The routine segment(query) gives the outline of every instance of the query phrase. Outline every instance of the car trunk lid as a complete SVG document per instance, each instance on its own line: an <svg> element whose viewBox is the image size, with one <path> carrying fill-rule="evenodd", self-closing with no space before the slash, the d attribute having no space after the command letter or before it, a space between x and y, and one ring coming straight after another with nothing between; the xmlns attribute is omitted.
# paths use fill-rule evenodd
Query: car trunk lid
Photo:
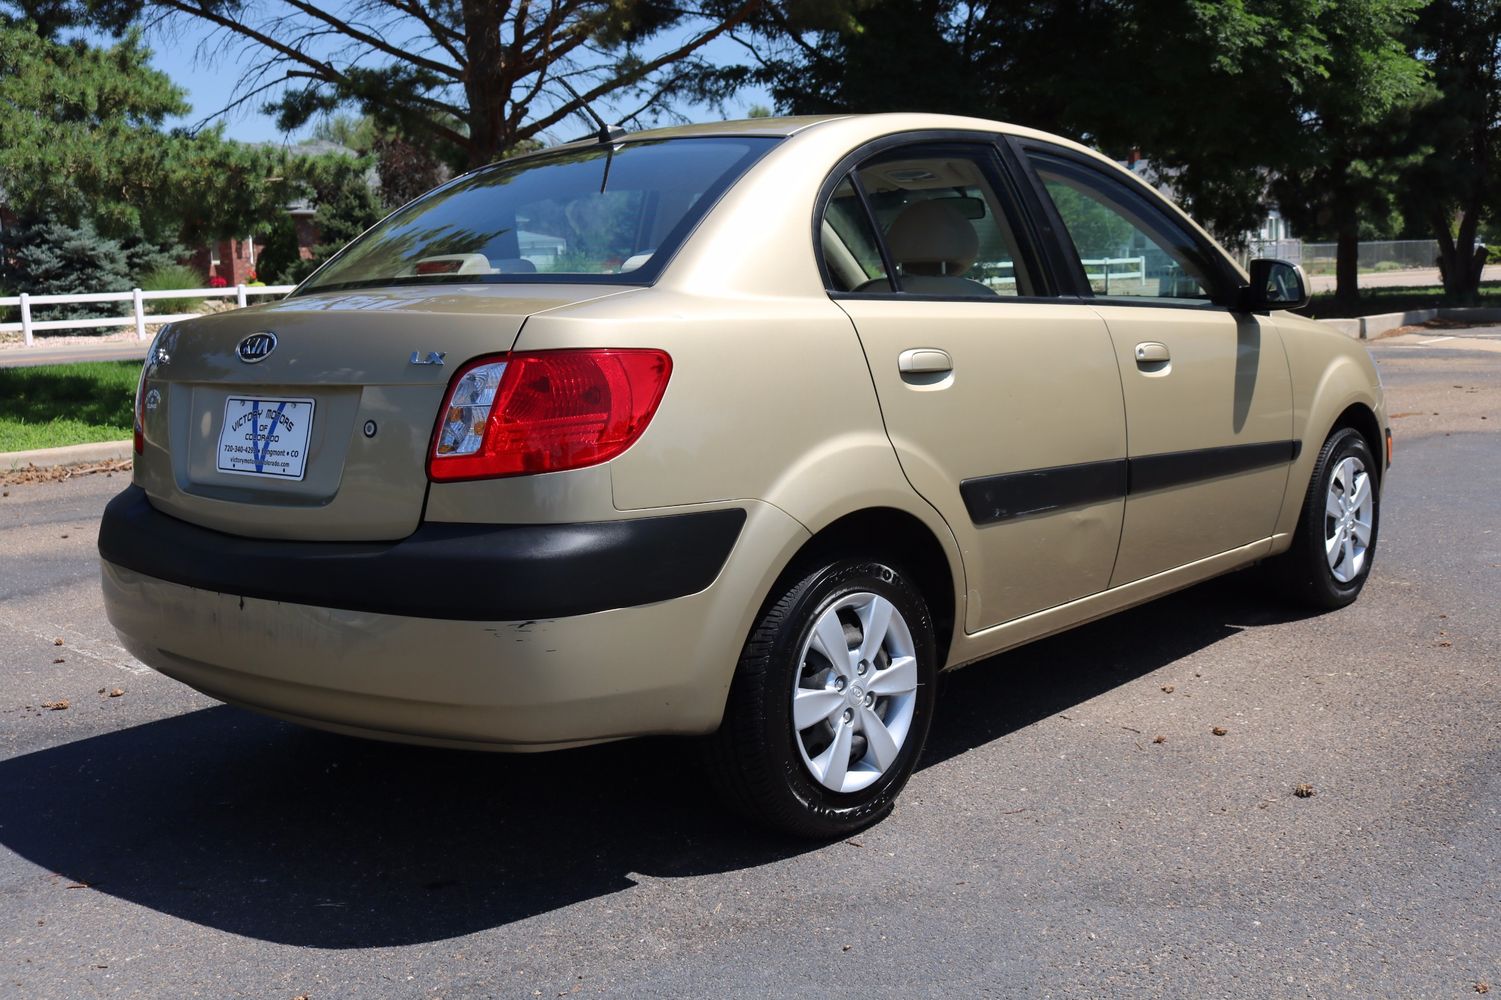
<svg viewBox="0 0 1501 1000"><path fill-rule="evenodd" d="M469 358L510 351L525 319L534 313L626 290L616 286L541 283L384 288L309 295L175 324L165 330L147 364L144 454L137 456L135 477L158 509L200 526L251 537L338 540L380 540L404 537L417 527L427 493L425 462L436 418L452 373Z"/></svg>

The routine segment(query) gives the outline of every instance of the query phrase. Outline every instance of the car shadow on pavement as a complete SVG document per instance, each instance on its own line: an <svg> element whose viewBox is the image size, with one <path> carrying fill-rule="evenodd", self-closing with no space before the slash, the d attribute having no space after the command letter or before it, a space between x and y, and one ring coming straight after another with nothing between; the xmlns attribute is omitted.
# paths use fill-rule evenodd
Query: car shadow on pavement
<svg viewBox="0 0 1501 1000"><path fill-rule="evenodd" d="M782 860L819 846L768 836L725 812L708 793L690 741L640 740L543 755L498 755L389 745L322 734L221 705L0 762L0 843L49 873L184 920L267 941L328 949L400 945L457 937L627 889L641 876L669 878L726 872ZM949 677L924 766L979 746L1157 669L1250 625L1287 619L1221 580L1007 655Z"/></svg>

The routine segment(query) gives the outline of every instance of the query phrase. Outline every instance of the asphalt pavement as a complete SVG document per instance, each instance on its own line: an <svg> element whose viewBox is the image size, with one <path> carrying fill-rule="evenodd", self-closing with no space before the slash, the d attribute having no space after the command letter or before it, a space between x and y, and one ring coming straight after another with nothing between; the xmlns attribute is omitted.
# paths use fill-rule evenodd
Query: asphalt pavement
<svg viewBox="0 0 1501 1000"><path fill-rule="evenodd" d="M1363 288L1440 286L1444 283L1438 267L1379 271L1369 271L1358 275L1358 285ZM1334 274L1308 275L1310 291L1314 293L1334 291L1338 282ZM1501 280L1501 265L1486 265L1482 270L1481 280L1487 282Z"/></svg>
<svg viewBox="0 0 1501 1000"><path fill-rule="evenodd" d="M945 680L929 751L891 818L852 840L821 846L771 838L726 816L707 792L690 744L656 739L527 757L388 746L312 732L218 704L138 665L117 646L100 608L94 542L100 510L124 477L7 486L0 500L0 998L396 998L532 996L1463 997L1501 987L1501 615L1501 330L1442 339L1402 337L1372 345L1388 387L1397 443L1372 581L1354 607L1315 617L1283 607L1246 573L1216 581L958 672Z"/></svg>

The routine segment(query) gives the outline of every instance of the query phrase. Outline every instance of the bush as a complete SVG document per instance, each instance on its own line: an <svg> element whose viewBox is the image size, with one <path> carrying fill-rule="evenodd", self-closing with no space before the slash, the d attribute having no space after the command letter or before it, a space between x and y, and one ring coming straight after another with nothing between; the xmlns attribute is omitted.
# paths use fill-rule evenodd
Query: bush
<svg viewBox="0 0 1501 1000"><path fill-rule="evenodd" d="M157 291L205 287L205 277L189 265L173 263L158 266L140 279L139 287L144 291ZM174 298L147 300L145 306L148 312L158 314L171 314L197 311L203 304L203 297L193 298Z"/></svg>
<svg viewBox="0 0 1501 1000"><path fill-rule="evenodd" d="M1375 272L1389 272L1403 270L1403 265L1396 261L1384 260L1376 263L1372 269Z"/></svg>
<svg viewBox="0 0 1501 1000"><path fill-rule="evenodd" d="M125 254L120 242L100 236L88 222L76 227L54 222L32 220L0 231L0 285L33 295L61 295L85 293L129 291L131 285ZM32 313L37 321L122 315L122 303L100 303L65 306L38 306Z"/></svg>
<svg viewBox="0 0 1501 1000"><path fill-rule="evenodd" d="M139 236L133 236L123 240L123 248L129 273L133 276L134 287L146 287L143 283L148 275L160 268L176 264L187 255L187 251L180 245L174 242L158 243Z"/></svg>

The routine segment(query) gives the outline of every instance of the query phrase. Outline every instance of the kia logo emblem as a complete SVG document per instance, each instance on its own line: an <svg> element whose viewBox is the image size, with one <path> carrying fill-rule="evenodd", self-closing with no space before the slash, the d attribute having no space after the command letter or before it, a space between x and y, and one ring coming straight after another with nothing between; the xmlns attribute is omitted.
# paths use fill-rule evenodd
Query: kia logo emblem
<svg viewBox="0 0 1501 1000"><path fill-rule="evenodd" d="M236 349L237 356L243 363L256 363L265 359L277 347L277 337L270 330L251 334L240 341Z"/></svg>

